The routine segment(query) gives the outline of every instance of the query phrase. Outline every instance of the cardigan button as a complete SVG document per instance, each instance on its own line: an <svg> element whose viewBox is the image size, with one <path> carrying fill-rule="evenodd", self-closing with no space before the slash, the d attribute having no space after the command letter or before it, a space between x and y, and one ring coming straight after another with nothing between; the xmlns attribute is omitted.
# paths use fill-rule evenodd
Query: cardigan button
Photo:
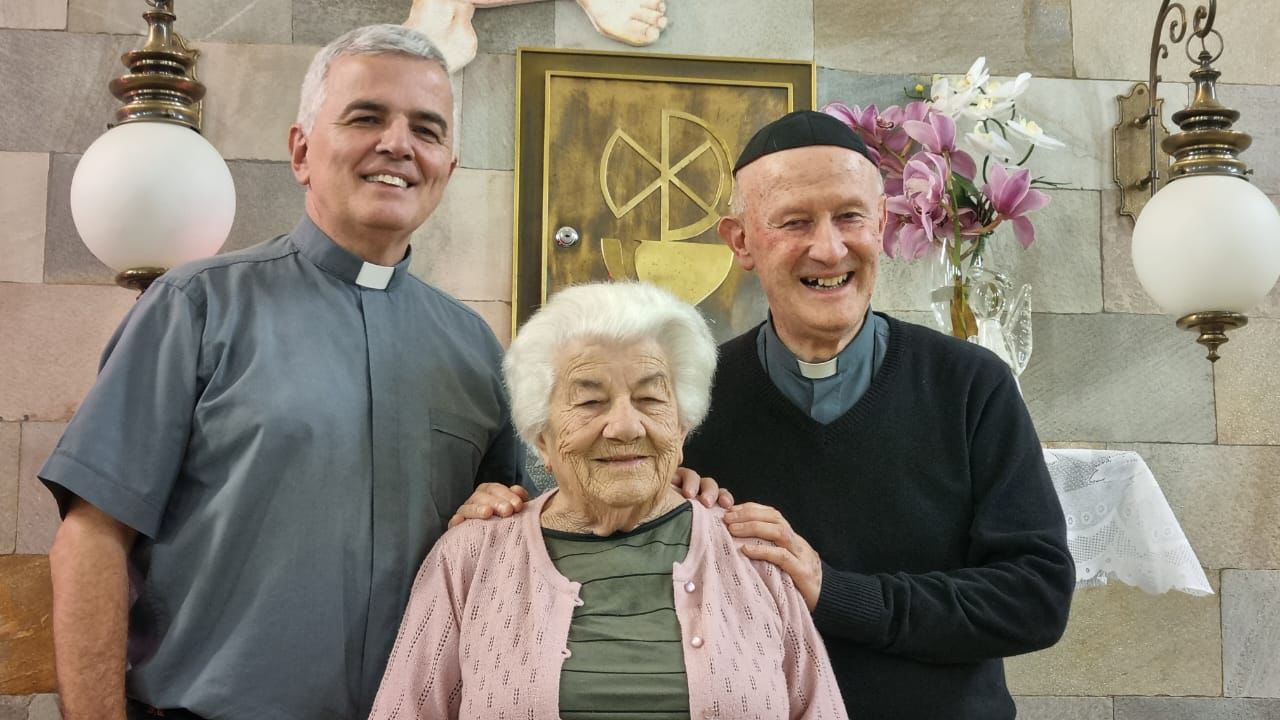
<svg viewBox="0 0 1280 720"><path fill-rule="evenodd" d="M684 590L688 593L692 593L696 590L696 586L694 582L689 581L684 584Z"/></svg>
<svg viewBox="0 0 1280 720"><path fill-rule="evenodd" d="M703 639L699 636L693 636L690 641L690 645L695 648L701 648L704 643Z"/></svg>

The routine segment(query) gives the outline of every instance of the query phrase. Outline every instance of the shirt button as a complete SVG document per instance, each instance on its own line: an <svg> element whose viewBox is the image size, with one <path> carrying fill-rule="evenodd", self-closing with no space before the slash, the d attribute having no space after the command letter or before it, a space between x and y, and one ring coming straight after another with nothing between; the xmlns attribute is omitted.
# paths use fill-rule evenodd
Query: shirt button
<svg viewBox="0 0 1280 720"><path fill-rule="evenodd" d="M696 587L695 583L691 581L685 583L684 590L688 593L692 593L695 591Z"/></svg>
<svg viewBox="0 0 1280 720"><path fill-rule="evenodd" d="M571 652L568 648L564 648L561 653L562 657L567 659L567 658L571 657L572 653Z"/></svg>
<svg viewBox="0 0 1280 720"><path fill-rule="evenodd" d="M704 643L703 639L699 636L693 636L690 641L690 645L695 648L701 648Z"/></svg>
<svg viewBox="0 0 1280 720"><path fill-rule="evenodd" d="M702 716L703 718L708 719L714 718L716 717L714 709L709 708L703 709Z"/></svg>

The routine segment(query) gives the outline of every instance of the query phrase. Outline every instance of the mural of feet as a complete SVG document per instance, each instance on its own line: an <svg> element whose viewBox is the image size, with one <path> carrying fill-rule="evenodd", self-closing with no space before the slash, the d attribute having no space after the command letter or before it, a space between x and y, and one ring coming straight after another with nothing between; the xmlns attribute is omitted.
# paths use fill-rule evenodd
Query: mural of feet
<svg viewBox="0 0 1280 720"><path fill-rule="evenodd" d="M457 72L474 59L477 47L477 39L472 20L475 9L542 2L546 0L414 0L409 16L404 24L425 34L443 53L451 71ZM656 41L667 26L665 0L577 0L598 33L610 39L633 46L649 45Z"/></svg>

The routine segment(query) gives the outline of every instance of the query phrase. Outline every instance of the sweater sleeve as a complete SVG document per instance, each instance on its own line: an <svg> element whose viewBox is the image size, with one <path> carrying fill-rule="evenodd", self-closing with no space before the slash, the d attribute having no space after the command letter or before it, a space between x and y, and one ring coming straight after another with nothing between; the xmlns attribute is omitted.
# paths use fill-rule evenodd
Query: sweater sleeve
<svg viewBox="0 0 1280 720"><path fill-rule="evenodd" d="M421 566L414 583L406 610L370 715L370 720L439 720L459 717L462 681L459 651L460 623L476 563L467 548L481 544L484 523L468 522L448 532L438 541Z"/></svg>
<svg viewBox="0 0 1280 720"><path fill-rule="evenodd" d="M763 561L750 561L762 578L777 607L782 625L782 635L784 647L783 669L788 690L789 710L788 717L794 720L846 720L848 716L825 647L802 597L789 576L771 564Z"/></svg>
<svg viewBox="0 0 1280 720"><path fill-rule="evenodd" d="M1022 654L1052 646L1065 630L1074 584L1074 564L1067 546L1063 513L1045 466L1039 441L1011 374L998 373L987 396L975 398L969 422L969 470L974 500L966 568L920 573L864 574L823 566L822 588L813 619L824 634L923 662L960 663Z"/></svg>

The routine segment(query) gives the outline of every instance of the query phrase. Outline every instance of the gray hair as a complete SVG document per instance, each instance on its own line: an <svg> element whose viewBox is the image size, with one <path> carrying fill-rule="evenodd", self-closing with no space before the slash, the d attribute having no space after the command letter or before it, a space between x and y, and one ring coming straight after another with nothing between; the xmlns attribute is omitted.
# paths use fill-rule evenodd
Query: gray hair
<svg viewBox="0 0 1280 720"><path fill-rule="evenodd" d="M356 28L341 35L316 53L303 80L297 122L305 132L310 132L317 114L324 101L326 80L333 61L341 55L396 54L419 58L438 63L448 74L448 65L439 49L423 34L406 26L391 24L377 24Z"/></svg>
<svg viewBox="0 0 1280 720"><path fill-rule="evenodd" d="M507 352L503 364L504 377L511 399L513 425L529 447L536 447L536 438L546 428L560 351L575 340L589 339L623 344L645 339L655 339L665 354L672 377L679 420L685 431L691 431L703 421L709 408L711 385L716 363L716 345L704 318L695 308L654 285L636 282L578 284L559 292L522 327Z"/></svg>

